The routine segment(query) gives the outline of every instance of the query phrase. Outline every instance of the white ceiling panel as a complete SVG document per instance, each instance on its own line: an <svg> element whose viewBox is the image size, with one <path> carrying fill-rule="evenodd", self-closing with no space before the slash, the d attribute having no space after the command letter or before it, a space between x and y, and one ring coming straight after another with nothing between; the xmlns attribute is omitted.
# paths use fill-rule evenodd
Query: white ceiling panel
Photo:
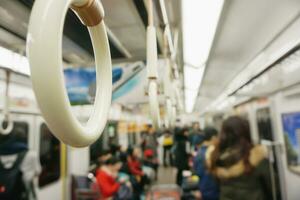
<svg viewBox="0 0 300 200"><path fill-rule="evenodd" d="M300 12L300 1L294 0L287 1L277 0L226 0L214 41L207 64L207 66L202 84L200 89L198 101L207 96L217 98L233 79L240 72L257 56L273 42L281 32L287 28L298 16Z"/></svg>

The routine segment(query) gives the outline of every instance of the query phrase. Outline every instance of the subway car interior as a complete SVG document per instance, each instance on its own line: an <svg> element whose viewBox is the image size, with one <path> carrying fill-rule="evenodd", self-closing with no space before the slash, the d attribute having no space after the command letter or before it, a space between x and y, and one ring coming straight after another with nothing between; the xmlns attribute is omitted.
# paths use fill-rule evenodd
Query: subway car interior
<svg viewBox="0 0 300 200"><path fill-rule="evenodd" d="M296 0L74 0L0 0L0 200L206 200L300 200L300 1Z"/></svg>

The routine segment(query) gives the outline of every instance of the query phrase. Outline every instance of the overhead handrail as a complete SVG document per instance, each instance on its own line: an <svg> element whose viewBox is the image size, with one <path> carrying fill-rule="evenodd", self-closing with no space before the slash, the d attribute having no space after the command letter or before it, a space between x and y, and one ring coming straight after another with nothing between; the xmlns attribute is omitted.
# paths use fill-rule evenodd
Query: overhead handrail
<svg viewBox="0 0 300 200"><path fill-rule="evenodd" d="M111 102L112 90L112 68L110 50L105 25L103 20L104 16L104 11L100 0L36 0L31 13L27 43L27 47L31 70L31 77L35 94L38 104L47 124L54 135L66 144L76 147L84 147L90 145L99 138L105 127L107 120ZM72 9L88 29L92 43L95 57L97 86L94 107L93 111L86 125L81 124L72 112L64 83L64 79L62 61L62 39L64 20L69 7Z"/></svg>
<svg viewBox="0 0 300 200"><path fill-rule="evenodd" d="M148 0L148 16L147 39L147 67L148 85L149 105L150 109L150 113L153 125L156 129L160 128L160 113L158 95L158 80L157 63L158 65L157 56L157 48L156 29L154 25L153 8L153 0Z"/></svg>
<svg viewBox="0 0 300 200"><path fill-rule="evenodd" d="M5 135L9 134L13 130L14 124L11 118L9 109L10 105L9 92L10 79L10 75L11 75L9 70L5 70L6 76L6 85L4 97L3 113L4 117L3 120L0 125L0 134ZM4 123L5 121L7 124L5 128L3 127Z"/></svg>

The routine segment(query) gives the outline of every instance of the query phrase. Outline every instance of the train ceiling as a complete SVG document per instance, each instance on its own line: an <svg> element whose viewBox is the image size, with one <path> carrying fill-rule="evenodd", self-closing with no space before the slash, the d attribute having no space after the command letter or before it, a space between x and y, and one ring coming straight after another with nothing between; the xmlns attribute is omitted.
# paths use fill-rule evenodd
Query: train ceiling
<svg viewBox="0 0 300 200"><path fill-rule="evenodd" d="M111 47L111 54L114 62L143 61L146 59L146 36L147 14L147 8L144 0L102 0L103 5L106 12L105 21L109 31L109 39ZM25 53L25 43L30 13L34 0L10 0L8 1L0 1L0 44L5 47L14 51ZM65 24L63 46L63 56L65 63L84 66L93 64L93 53L91 44L87 30L80 22L73 12L69 11L66 18ZM168 16L170 21L170 25L172 30L181 28L180 20L180 0L166 0L165 2ZM159 3L156 1L155 23L159 30L157 35L159 43L158 48L159 53L161 53L163 23ZM181 50L179 53L179 59L181 59Z"/></svg>
<svg viewBox="0 0 300 200"><path fill-rule="evenodd" d="M284 52L285 48L289 49L296 45L299 41L299 27L300 1L293 0L289 1L273 0L267 0L263 1L259 0L234 0L232 1L225 1L211 51L207 62L203 80L201 85L197 102L195 107L197 111L202 112L215 102L214 106L217 107L223 100L235 90L251 78L265 67L267 67L267 63L281 56ZM297 21L298 28L294 28ZM217 103L216 100L222 100Z"/></svg>

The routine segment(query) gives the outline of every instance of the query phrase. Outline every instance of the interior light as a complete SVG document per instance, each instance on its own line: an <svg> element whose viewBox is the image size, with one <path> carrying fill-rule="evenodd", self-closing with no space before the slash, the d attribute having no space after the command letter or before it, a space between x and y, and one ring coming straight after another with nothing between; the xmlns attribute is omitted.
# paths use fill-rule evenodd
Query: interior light
<svg viewBox="0 0 300 200"><path fill-rule="evenodd" d="M14 52L10 50L3 47L0 47L0 67L7 68L23 74L30 75L29 61L28 61L27 57L24 56L20 54Z"/></svg>
<svg viewBox="0 0 300 200"><path fill-rule="evenodd" d="M185 88L192 90L198 90L201 83L204 71L204 67L196 68L185 66L184 71L184 78Z"/></svg>
<svg viewBox="0 0 300 200"><path fill-rule="evenodd" d="M209 54L215 34L217 26L221 12L223 6L224 0L212 0L208 1L202 0L182 0L183 26L183 40L184 62L195 67L185 66L184 68L185 90L185 100L186 112L192 112L195 104L205 68L205 64L208 58Z"/></svg>
<svg viewBox="0 0 300 200"><path fill-rule="evenodd" d="M194 105L196 101L198 93L198 91L196 90L185 89L185 105L186 111L187 113L191 113L193 110L194 109Z"/></svg>
<svg viewBox="0 0 300 200"><path fill-rule="evenodd" d="M182 0L183 24L183 36L184 58L185 62L191 64L195 66L201 66L207 60L215 33L224 0L212 0L208 1L204 0Z"/></svg>

